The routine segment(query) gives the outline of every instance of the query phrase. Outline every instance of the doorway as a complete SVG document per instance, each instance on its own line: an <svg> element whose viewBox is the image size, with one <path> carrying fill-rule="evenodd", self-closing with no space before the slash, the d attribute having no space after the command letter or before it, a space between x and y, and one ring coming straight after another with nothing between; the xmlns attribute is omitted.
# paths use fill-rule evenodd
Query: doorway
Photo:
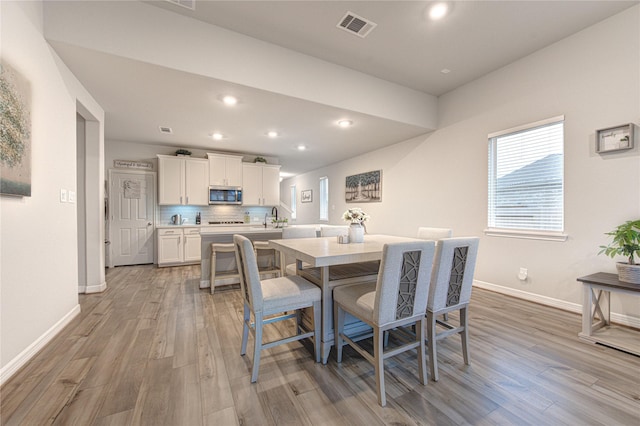
<svg viewBox="0 0 640 426"><path fill-rule="evenodd" d="M108 190L109 208L109 267L142 264L150 264L154 262L155 208L155 194L156 174L151 172L128 170L118 170L110 169L109 174L109 186Z"/></svg>

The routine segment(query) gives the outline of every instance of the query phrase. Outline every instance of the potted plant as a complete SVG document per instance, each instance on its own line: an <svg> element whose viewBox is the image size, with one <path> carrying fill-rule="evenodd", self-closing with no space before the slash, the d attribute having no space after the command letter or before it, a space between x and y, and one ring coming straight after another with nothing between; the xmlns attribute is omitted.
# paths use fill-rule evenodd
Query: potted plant
<svg viewBox="0 0 640 426"><path fill-rule="evenodd" d="M635 259L636 254L640 259L640 219L632 221L628 221L618 227L614 230L605 234L613 237L613 241L608 246L600 246L601 250L598 254L604 254L613 258L617 255L621 255L628 258L628 262L618 262L616 265L618 272L619 280L622 281L636 284L640 284L640 264L636 264Z"/></svg>
<svg viewBox="0 0 640 426"><path fill-rule="evenodd" d="M343 220L351 223L351 226L349 228L349 239L351 243L360 243L364 242L364 233L365 231L364 222L370 218L366 213L359 208L351 208L343 213Z"/></svg>

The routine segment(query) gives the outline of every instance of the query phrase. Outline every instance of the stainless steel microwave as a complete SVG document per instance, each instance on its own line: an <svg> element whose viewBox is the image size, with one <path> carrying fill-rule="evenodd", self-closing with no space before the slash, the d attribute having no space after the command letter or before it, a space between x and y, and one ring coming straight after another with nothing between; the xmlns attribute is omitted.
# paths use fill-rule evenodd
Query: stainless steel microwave
<svg viewBox="0 0 640 426"><path fill-rule="evenodd" d="M209 186L209 205L226 204L233 204L238 205L242 204L242 191L241 187L215 186Z"/></svg>

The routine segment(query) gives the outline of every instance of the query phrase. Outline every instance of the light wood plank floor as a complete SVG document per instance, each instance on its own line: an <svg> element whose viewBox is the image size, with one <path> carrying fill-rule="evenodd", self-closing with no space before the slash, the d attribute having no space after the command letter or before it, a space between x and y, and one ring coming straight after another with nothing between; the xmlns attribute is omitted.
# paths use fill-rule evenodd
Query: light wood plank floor
<svg viewBox="0 0 640 426"><path fill-rule="evenodd" d="M311 344L298 342L274 348L263 353L258 384L249 384L251 353L240 357L241 301L238 289L218 290L214 296L198 288L199 266L190 266L160 269L150 266L112 268L107 274L108 289L105 293L80 296L82 313L1 389L1 423L7 425L203 425L406 425L427 424L640 425L640 358L611 349L579 342L580 316L475 288L470 313L470 366L463 365L459 338L451 337L439 345L440 381L421 386L416 377L415 354L407 353L386 362L387 408L377 406L373 367L348 348L341 366L331 356L327 365L314 363L310 354ZM272 338L289 330L271 327L266 337Z"/></svg>

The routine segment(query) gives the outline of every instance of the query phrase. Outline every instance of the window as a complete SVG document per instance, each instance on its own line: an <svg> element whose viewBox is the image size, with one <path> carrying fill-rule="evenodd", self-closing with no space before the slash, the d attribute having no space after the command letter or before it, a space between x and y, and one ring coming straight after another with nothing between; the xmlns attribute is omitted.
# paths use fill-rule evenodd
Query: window
<svg viewBox="0 0 640 426"><path fill-rule="evenodd" d="M563 173L564 117L562 116L499 132L489 135L489 166L488 235L518 236L526 238L539 238L565 240L567 235L561 235L564 227L563 201L564 197Z"/></svg>
<svg viewBox="0 0 640 426"><path fill-rule="evenodd" d="M328 201L329 196L328 185L328 177L321 177L320 180L319 195L319 199L320 211L319 220L327 221L329 220L328 207L329 202Z"/></svg>
<svg viewBox="0 0 640 426"><path fill-rule="evenodd" d="M297 215L296 205L297 201L296 194L296 185L292 185L290 188L290 199L291 219L293 220L297 218L296 213Z"/></svg>

